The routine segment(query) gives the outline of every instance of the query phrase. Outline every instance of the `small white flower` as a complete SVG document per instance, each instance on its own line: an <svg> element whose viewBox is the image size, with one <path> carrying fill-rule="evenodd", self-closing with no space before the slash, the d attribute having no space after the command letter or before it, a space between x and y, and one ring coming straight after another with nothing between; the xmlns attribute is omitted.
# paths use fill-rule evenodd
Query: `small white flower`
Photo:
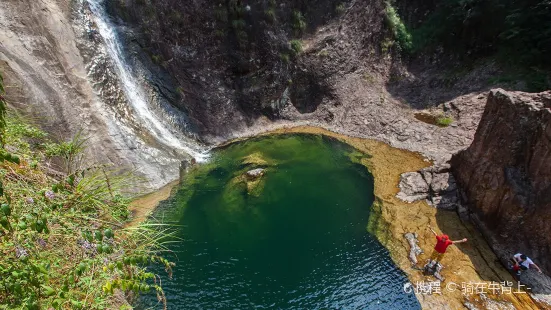
<svg viewBox="0 0 551 310"><path fill-rule="evenodd" d="M45 197L51 200L55 198L55 195L53 191L49 190L45 192Z"/></svg>

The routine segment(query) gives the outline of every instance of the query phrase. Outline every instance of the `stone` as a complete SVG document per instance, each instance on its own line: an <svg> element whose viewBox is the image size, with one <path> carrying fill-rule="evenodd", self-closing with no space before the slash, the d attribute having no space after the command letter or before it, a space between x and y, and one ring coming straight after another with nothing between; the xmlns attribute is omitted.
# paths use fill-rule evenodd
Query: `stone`
<svg viewBox="0 0 551 310"><path fill-rule="evenodd" d="M429 204L438 209L454 211L458 209L459 201L459 200L455 192L449 192L447 193L443 193L443 195L439 195L431 196L429 202Z"/></svg>
<svg viewBox="0 0 551 310"><path fill-rule="evenodd" d="M246 172L245 174L248 180L255 180L260 178L261 177L265 174L265 169L261 168L255 168L257 169L253 169Z"/></svg>
<svg viewBox="0 0 551 310"><path fill-rule="evenodd" d="M400 177L400 181L399 185L400 191L397 195L398 198L409 203L427 198L429 193L429 186L423 177L419 172L409 172L403 173Z"/></svg>
<svg viewBox="0 0 551 310"><path fill-rule="evenodd" d="M410 250L408 258L412 264L412 265L416 265L418 261L417 256L423 253L423 250L419 247L418 243L417 234L415 233L405 233L404 236L408 242L410 246Z"/></svg>
<svg viewBox="0 0 551 310"><path fill-rule="evenodd" d="M444 281L445 279L441 274L441 269L442 271L443 267L439 262L432 260L428 260L423 269L423 274L426 275L434 276L436 278L440 281Z"/></svg>
<svg viewBox="0 0 551 310"><path fill-rule="evenodd" d="M430 187L433 192L450 192L456 190L457 188L456 184L455 179L452 174L451 174L447 172L443 173L433 174L430 183Z"/></svg>

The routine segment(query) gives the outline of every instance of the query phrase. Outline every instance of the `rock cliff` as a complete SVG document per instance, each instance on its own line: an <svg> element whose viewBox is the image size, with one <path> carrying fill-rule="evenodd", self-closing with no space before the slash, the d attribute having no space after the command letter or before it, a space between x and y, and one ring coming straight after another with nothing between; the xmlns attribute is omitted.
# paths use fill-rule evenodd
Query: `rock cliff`
<svg viewBox="0 0 551 310"><path fill-rule="evenodd" d="M551 92L532 94L516 92L507 92L501 89L490 91L485 110L471 146L453 156L451 162L453 172L471 211L471 216L481 227L488 237L494 250L503 260L514 252L522 252L529 256L549 274L551 269Z"/></svg>

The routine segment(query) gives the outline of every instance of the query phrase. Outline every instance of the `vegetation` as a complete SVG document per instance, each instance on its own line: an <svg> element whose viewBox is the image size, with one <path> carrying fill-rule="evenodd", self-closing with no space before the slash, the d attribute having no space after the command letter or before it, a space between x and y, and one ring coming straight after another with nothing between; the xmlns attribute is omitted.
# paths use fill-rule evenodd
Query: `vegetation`
<svg viewBox="0 0 551 310"><path fill-rule="evenodd" d="M294 56L295 56L301 53L303 49L302 44L300 40L291 40L290 43L291 50Z"/></svg>
<svg viewBox="0 0 551 310"><path fill-rule="evenodd" d="M246 25L246 22L242 19L237 19L232 21L232 27L237 30L242 29L244 29Z"/></svg>
<svg viewBox="0 0 551 310"><path fill-rule="evenodd" d="M322 49L321 51L317 53L317 56L322 57L327 57L329 54L327 50L328 49Z"/></svg>
<svg viewBox="0 0 551 310"><path fill-rule="evenodd" d="M274 8L270 8L265 11L266 18L270 23L274 23L276 20L276 13Z"/></svg>
<svg viewBox="0 0 551 310"><path fill-rule="evenodd" d="M294 12L293 10L292 21L292 26L295 31L297 34L301 34L305 30L307 25L305 19L303 15L300 11L295 10Z"/></svg>
<svg viewBox="0 0 551 310"><path fill-rule="evenodd" d="M103 166L82 167L79 163L85 143L80 134L70 141L54 144L43 131L23 121L22 117L10 112L5 118L4 144L0 151L0 254L0 308L23 309L96 309L118 308L125 305L120 302L122 296L130 297L141 292L157 292L160 302L165 299L157 276L148 269L151 263L161 264L169 273L173 264L159 255L164 247L160 244L165 233L154 224L146 224L133 228L123 228L124 221L129 217L128 207L129 197L123 190L131 186L129 176ZM65 162L66 172L54 171L49 163L58 161ZM117 291L119 298L113 297Z"/></svg>
<svg viewBox="0 0 551 310"><path fill-rule="evenodd" d="M413 45L412 35L408 31L405 25L399 16L395 8L391 4L390 2L387 2L385 11L386 15L386 20L388 25L392 32L398 50L406 53L410 53L412 51Z"/></svg>
<svg viewBox="0 0 551 310"><path fill-rule="evenodd" d="M339 3L335 8L335 12L339 15L342 15L345 11L346 9L344 4L343 3Z"/></svg>
<svg viewBox="0 0 551 310"><path fill-rule="evenodd" d="M445 127L449 126L452 122L453 124L453 118L448 116L442 115L437 118L436 117L436 122L438 126Z"/></svg>
<svg viewBox="0 0 551 310"><path fill-rule="evenodd" d="M280 54L280 58L284 63L288 63L290 62L290 58L288 54L284 53L282 53Z"/></svg>
<svg viewBox="0 0 551 310"><path fill-rule="evenodd" d="M162 56L160 55L158 55L154 54L156 55L151 55L151 58L154 63L158 65L162 63L163 61Z"/></svg>
<svg viewBox="0 0 551 310"><path fill-rule="evenodd" d="M412 31L415 52L420 52L427 49L438 47L443 47L446 52L462 57L476 58L481 57L496 56L501 63L513 67L522 69L516 75L526 77L533 88L543 89L549 86L549 82L545 77L551 69L551 9L551 1L547 0L522 1L510 0L439 0L436 10L418 27Z"/></svg>

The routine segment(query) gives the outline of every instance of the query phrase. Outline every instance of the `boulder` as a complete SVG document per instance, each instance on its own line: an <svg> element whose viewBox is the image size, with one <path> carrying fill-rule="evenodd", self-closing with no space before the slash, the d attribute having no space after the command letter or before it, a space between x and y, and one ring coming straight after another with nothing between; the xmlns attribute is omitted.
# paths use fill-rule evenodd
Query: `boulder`
<svg viewBox="0 0 551 310"><path fill-rule="evenodd" d="M431 191L438 193L439 192L451 192L457 189L456 183L454 178L453 175L448 172L446 172L442 173L432 174L431 179L430 185Z"/></svg>
<svg viewBox="0 0 551 310"><path fill-rule="evenodd" d="M423 253L423 250L419 247L418 243L417 234L415 233L406 233L404 236L408 242L410 246L409 260L410 260L413 265L416 265L418 261L417 256Z"/></svg>
<svg viewBox="0 0 551 310"><path fill-rule="evenodd" d="M247 179L247 180L251 181L252 180L256 180L262 177L265 173L265 169L263 168L255 168L257 169L253 169L246 172L245 175Z"/></svg>
<svg viewBox="0 0 551 310"><path fill-rule="evenodd" d="M429 193L429 186L423 177L419 172L409 172L403 173L400 177L400 181L399 185L400 191L397 196L400 199L409 203L427 198Z"/></svg>
<svg viewBox="0 0 551 310"><path fill-rule="evenodd" d="M432 206L439 209L448 210L453 211L458 209L459 201L459 199L456 193L457 192L445 192L443 193L439 193L438 195L434 195L429 198L431 199L428 199L428 203Z"/></svg>

